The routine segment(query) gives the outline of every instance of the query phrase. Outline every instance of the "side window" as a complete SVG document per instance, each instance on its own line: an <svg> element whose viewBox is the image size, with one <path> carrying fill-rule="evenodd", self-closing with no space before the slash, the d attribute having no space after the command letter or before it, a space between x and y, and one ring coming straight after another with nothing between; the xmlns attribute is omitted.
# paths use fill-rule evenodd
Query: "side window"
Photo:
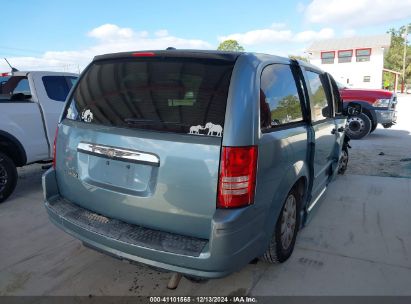
<svg viewBox="0 0 411 304"><path fill-rule="evenodd" d="M369 48L365 49L357 49L356 52L356 60L357 62L361 62L370 61L371 49Z"/></svg>
<svg viewBox="0 0 411 304"><path fill-rule="evenodd" d="M295 79L289 65L281 64L274 64L266 67L263 71L261 77L260 102L260 124L263 131L279 125L283 125L295 122L301 122L303 118L302 110Z"/></svg>
<svg viewBox="0 0 411 304"><path fill-rule="evenodd" d="M69 76L67 77L66 77L69 87L69 91L72 87L77 82L78 78L77 77Z"/></svg>
<svg viewBox="0 0 411 304"><path fill-rule="evenodd" d="M31 92L29 82L26 76L13 76L11 77L2 77L0 80L0 100L8 102L13 101L29 101L31 97Z"/></svg>
<svg viewBox="0 0 411 304"><path fill-rule="evenodd" d="M311 93L310 102L312 121L314 122L322 120L332 116L332 109L328 101L327 94L329 97L329 91L325 91L329 89L324 81L328 79L327 77L321 77L321 75L315 72L307 71L306 74L308 79L309 86Z"/></svg>
<svg viewBox="0 0 411 304"><path fill-rule="evenodd" d="M47 94L50 99L58 101L65 101L66 98L70 89L70 87L69 87L65 76L43 76L42 79Z"/></svg>
<svg viewBox="0 0 411 304"><path fill-rule="evenodd" d="M28 79L26 78L22 78L17 84L13 91L13 94L16 94L21 93L27 95L31 95L31 93Z"/></svg>

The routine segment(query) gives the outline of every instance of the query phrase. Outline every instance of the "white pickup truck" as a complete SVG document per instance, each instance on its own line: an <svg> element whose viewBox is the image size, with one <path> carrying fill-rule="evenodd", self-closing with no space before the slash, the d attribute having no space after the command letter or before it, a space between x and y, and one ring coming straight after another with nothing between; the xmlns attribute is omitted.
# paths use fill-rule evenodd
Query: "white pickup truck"
<svg viewBox="0 0 411 304"><path fill-rule="evenodd" d="M58 120L66 98L78 75L70 73L33 71L29 72L18 71L10 73L0 73L0 203L6 200L13 191L17 182L17 172L16 167L38 162L46 162L52 160L52 147Z"/></svg>

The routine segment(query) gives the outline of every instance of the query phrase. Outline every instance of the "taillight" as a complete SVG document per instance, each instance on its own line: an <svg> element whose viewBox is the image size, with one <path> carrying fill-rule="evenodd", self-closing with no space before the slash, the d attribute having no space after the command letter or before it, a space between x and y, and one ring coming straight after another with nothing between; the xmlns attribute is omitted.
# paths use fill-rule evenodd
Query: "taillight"
<svg viewBox="0 0 411 304"><path fill-rule="evenodd" d="M131 54L133 55L131 56L136 57L154 57L155 55L155 53L153 52L136 52Z"/></svg>
<svg viewBox="0 0 411 304"><path fill-rule="evenodd" d="M256 146L250 146L246 147L223 147L222 152L218 188L217 208L233 208L245 206L252 204L254 200L254 194L255 190L258 150Z"/></svg>
<svg viewBox="0 0 411 304"><path fill-rule="evenodd" d="M56 145L58 133L58 128L57 126L55 133L54 141L53 146L53 159L52 166L55 170L56 164Z"/></svg>

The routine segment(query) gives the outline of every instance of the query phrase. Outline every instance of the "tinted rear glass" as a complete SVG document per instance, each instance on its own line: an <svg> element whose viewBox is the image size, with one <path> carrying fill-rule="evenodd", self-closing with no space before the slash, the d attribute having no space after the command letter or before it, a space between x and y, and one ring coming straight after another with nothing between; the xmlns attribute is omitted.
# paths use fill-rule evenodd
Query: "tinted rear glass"
<svg viewBox="0 0 411 304"><path fill-rule="evenodd" d="M49 98L58 101L65 101L66 98L72 86L74 81L78 78L75 77L67 76L44 76L42 78L44 86L45 86L46 92Z"/></svg>
<svg viewBox="0 0 411 304"><path fill-rule="evenodd" d="M127 59L96 62L86 71L75 90L70 105L66 112L66 118L90 123L121 127L206 135L214 135L221 136L224 120L229 85L234 63L227 61L211 59L176 58L166 58Z"/></svg>
<svg viewBox="0 0 411 304"><path fill-rule="evenodd" d="M31 93L29 84L28 80L26 76L13 76L9 77L0 77L0 101L2 102L23 101L27 100L31 98Z"/></svg>

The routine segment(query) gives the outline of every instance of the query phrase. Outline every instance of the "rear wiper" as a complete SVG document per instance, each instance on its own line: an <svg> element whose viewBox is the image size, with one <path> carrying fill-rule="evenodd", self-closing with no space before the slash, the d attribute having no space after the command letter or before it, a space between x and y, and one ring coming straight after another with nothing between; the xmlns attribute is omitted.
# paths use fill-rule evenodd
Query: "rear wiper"
<svg viewBox="0 0 411 304"><path fill-rule="evenodd" d="M148 119L129 118L125 118L124 121L125 122L129 124L171 124L181 126L187 126L189 125L185 124L178 122L167 121L163 121Z"/></svg>

